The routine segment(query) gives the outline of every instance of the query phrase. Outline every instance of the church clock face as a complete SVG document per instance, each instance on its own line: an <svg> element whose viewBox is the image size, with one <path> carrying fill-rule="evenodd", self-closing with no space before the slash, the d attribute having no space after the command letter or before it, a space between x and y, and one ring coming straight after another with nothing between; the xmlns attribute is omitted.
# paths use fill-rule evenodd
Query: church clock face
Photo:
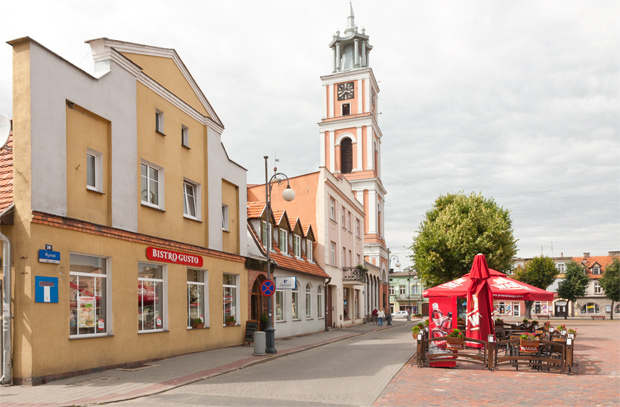
<svg viewBox="0 0 620 407"><path fill-rule="evenodd" d="M348 82L346 83L342 83L338 85L337 92L338 96L338 100L345 100L354 98L354 82Z"/></svg>

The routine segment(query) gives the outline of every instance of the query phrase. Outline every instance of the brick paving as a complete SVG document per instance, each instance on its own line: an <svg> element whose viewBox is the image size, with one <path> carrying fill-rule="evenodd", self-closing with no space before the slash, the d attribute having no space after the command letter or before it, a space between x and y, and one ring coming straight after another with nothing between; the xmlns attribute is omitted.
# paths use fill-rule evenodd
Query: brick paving
<svg viewBox="0 0 620 407"><path fill-rule="evenodd" d="M457 364L457 368L418 368L413 359L405 365L386 387L373 406L438 406L457 405L462 406L491 404L504 407L515 406L578 406L582 407L599 406L620 406L620 321L616 320L594 321L569 319L565 325L570 328L576 328L578 333L575 343L575 361L579 364L576 375L533 371L525 369L493 371L483 370L471 364ZM551 322L557 324L564 320L555 320Z"/></svg>

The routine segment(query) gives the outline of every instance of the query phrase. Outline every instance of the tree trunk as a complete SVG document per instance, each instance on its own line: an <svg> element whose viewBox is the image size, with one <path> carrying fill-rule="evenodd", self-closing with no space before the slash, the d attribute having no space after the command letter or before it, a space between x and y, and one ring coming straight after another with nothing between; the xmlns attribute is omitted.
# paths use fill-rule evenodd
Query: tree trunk
<svg viewBox="0 0 620 407"><path fill-rule="evenodd" d="M525 318L532 320L531 311L534 301L525 301Z"/></svg>
<svg viewBox="0 0 620 407"><path fill-rule="evenodd" d="M564 319L567 320L567 316L569 312L570 306L572 303L572 301L568 301L567 299L567 309L565 313L564 314ZM573 309L574 311L574 306Z"/></svg>
<svg viewBox="0 0 620 407"><path fill-rule="evenodd" d="M614 304L614 300L612 300L611 305L611 312L610 319L613 320Z"/></svg>

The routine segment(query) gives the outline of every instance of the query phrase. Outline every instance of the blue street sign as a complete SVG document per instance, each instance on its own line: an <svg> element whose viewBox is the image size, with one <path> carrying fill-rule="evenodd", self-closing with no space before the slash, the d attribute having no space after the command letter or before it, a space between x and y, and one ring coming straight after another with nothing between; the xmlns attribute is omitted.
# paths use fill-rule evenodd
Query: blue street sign
<svg viewBox="0 0 620 407"><path fill-rule="evenodd" d="M272 296L275 291L275 286L272 280L265 280L261 285L261 291L264 296Z"/></svg>
<svg viewBox="0 0 620 407"><path fill-rule="evenodd" d="M60 264L60 252L56 251L46 250L39 250L39 262L45 263Z"/></svg>

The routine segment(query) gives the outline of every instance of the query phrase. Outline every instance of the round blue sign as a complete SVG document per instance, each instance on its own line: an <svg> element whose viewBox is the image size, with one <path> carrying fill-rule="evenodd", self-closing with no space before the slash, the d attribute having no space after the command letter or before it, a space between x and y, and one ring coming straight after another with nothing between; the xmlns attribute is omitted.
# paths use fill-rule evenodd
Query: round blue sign
<svg viewBox="0 0 620 407"><path fill-rule="evenodd" d="M275 284L270 280L265 280L261 285L261 291L264 296L272 296L275 291Z"/></svg>

